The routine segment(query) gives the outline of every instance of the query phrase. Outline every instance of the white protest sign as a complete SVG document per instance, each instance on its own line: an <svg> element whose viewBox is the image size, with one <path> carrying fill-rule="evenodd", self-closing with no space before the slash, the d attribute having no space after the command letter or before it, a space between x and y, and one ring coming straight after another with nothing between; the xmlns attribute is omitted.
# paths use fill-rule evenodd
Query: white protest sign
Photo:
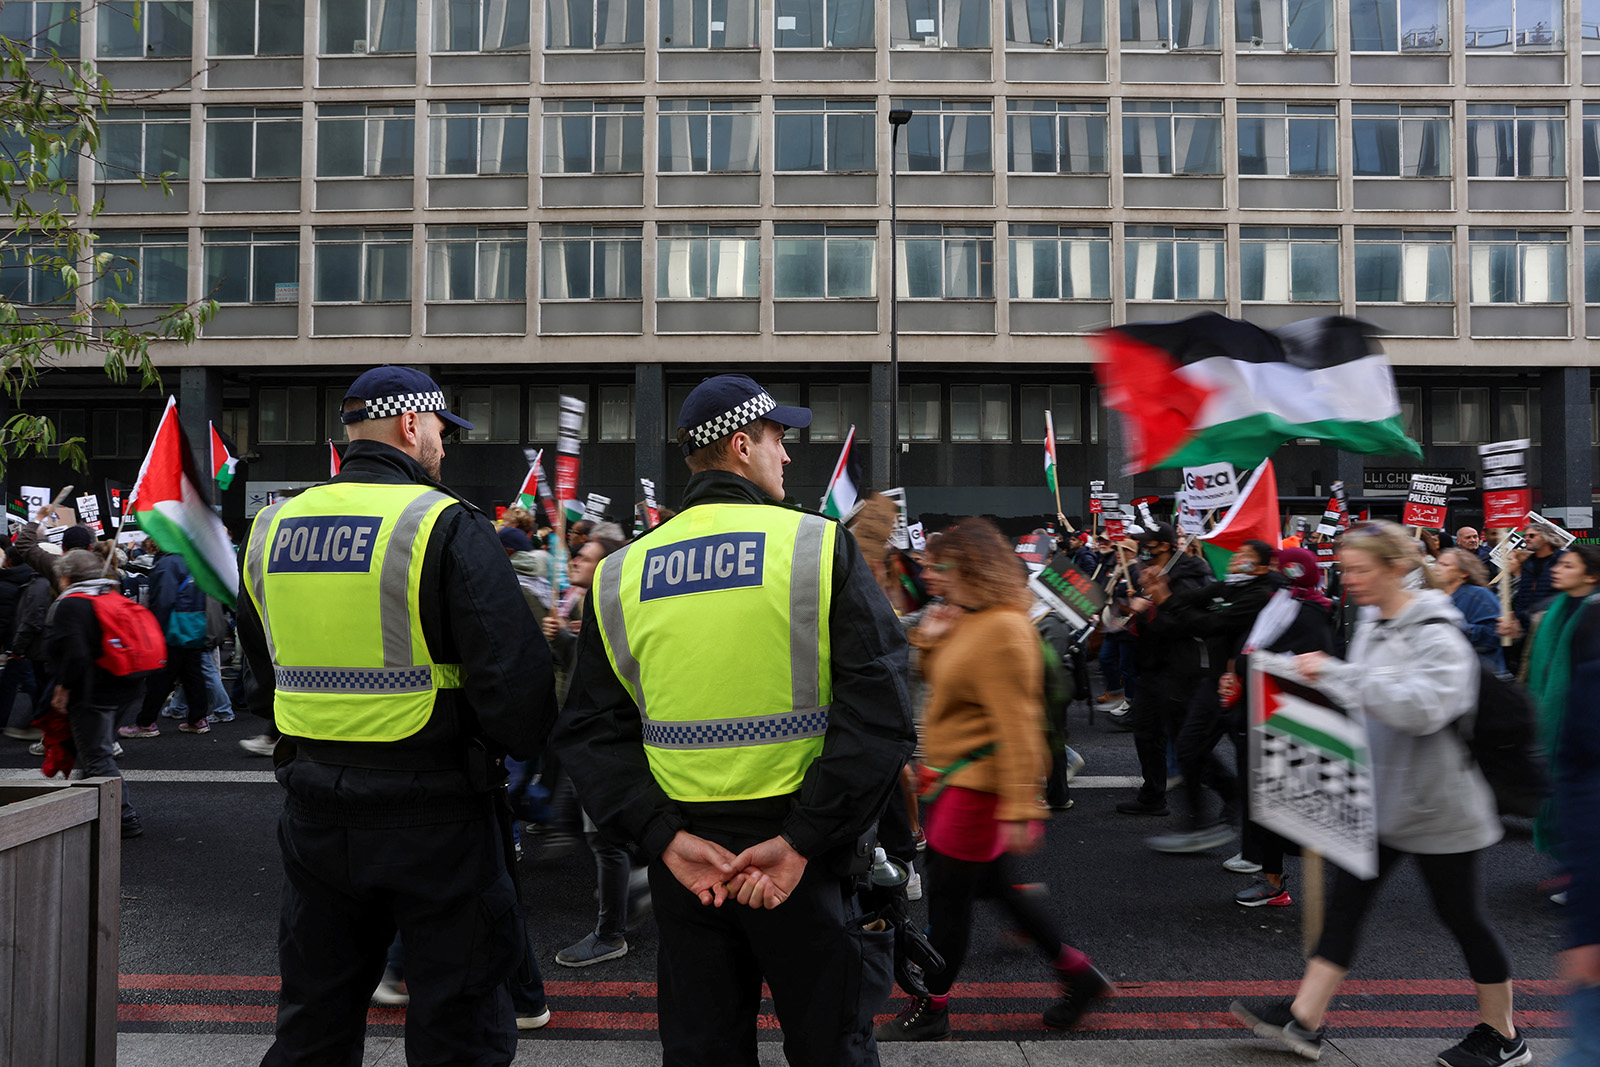
<svg viewBox="0 0 1600 1067"><path fill-rule="evenodd" d="M908 514L905 491L902 487L884 490L883 495L896 504L895 523L888 541L896 548L907 550L912 547L908 529Z"/></svg>
<svg viewBox="0 0 1600 1067"><path fill-rule="evenodd" d="M1557 551L1562 551L1571 545L1576 538L1574 534L1536 512L1530 511L1526 515L1525 532L1537 530L1548 540Z"/></svg>
<svg viewBox="0 0 1600 1067"><path fill-rule="evenodd" d="M1228 507L1237 501L1239 489L1236 473L1231 463L1221 462L1183 468L1183 483L1185 492L1191 504L1198 509L1203 511Z"/></svg>
<svg viewBox="0 0 1600 1067"><path fill-rule="evenodd" d="M52 498L51 491L46 487L22 485L19 490L19 498L27 504L27 514L30 521L37 520L40 510L49 504Z"/></svg>
<svg viewBox="0 0 1600 1067"><path fill-rule="evenodd" d="M610 497L595 493L589 493L586 501L584 513L585 519L595 522L602 521L607 507L611 502Z"/></svg>
<svg viewBox="0 0 1600 1067"><path fill-rule="evenodd" d="M1401 520L1404 525L1430 529L1442 530L1445 526L1448 507L1448 496L1453 479L1448 476L1421 474L1412 474L1411 486Z"/></svg>
<svg viewBox="0 0 1600 1067"><path fill-rule="evenodd" d="M1190 504L1187 492L1179 492L1178 497L1178 517L1180 530L1184 533L1200 537L1205 532L1204 517L1201 511Z"/></svg>
<svg viewBox="0 0 1600 1067"><path fill-rule="evenodd" d="M100 521L100 510L98 498L92 494L83 496L77 498L77 510L80 520L86 524L93 524Z"/></svg>
<svg viewBox="0 0 1600 1067"><path fill-rule="evenodd" d="M919 522L908 526L908 533L912 551L925 551L927 543L925 531L923 523Z"/></svg>

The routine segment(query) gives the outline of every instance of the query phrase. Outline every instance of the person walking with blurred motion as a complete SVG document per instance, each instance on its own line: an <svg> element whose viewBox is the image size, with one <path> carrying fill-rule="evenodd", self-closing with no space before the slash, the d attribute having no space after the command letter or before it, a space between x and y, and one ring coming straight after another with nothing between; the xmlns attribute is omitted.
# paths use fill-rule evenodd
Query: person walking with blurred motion
<svg viewBox="0 0 1600 1067"><path fill-rule="evenodd" d="M1506 664L1498 627L1501 611L1499 600L1487 587L1488 577L1486 568L1476 555L1463 547L1444 549L1433 566L1433 579L1450 598L1464 620L1466 637L1484 666L1497 673L1505 674Z"/></svg>
<svg viewBox="0 0 1600 1067"><path fill-rule="evenodd" d="M1362 920L1400 859L1414 857L1436 911L1461 948L1476 987L1480 1022L1460 1043L1438 1054L1442 1067L1519 1067L1533 1058L1513 1019L1511 967L1503 942L1485 914L1479 854L1504 835L1491 791L1455 723L1475 712L1479 675L1471 648L1460 629L1460 616L1442 591L1410 587L1420 560L1406 531L1388 522L1367 522L1350 528L1339 554L1347 592L1374 614L1361 623L1346 662L1312 651L1292 660L1299 675L1346 705L1363 710L1373 772L1379 873L1369 881L1335 869L1323 932L1292 1001L1233 1003L1232 1013L1260 1036L1273 1038L1305 1058L1318 1059L1324 1042L1323 1017L1352 963Z"/></svg>
<svg viewBox="0 0 1600 1067"><path fill-rule="evenodd" d="M928 997L913 998L896 1018L881 1024L874 1031L879 1041L937 1040L950 1036L949 995L967 953L975 900L995 899L1034 942L1056 974L1062 996L1044 1012L1044 1024L1063 1029L1076 1024L1093 999L1110 992L1110 983L1085 954L1063 943L1038 895L1021 893L1010 855L1025 855L1039 846L1048 812L1040 803L1041 786L1051 766L1044 739L1044 674L1040 640L1027 615L1033 599L1009 542L990 521L964 517L940 540L945 604L921 623L928 695L921 729L927 772L940 774L925 824L928 848L924 888L929 910L928 939L945 961L944 969L927 977Z"/></svg>

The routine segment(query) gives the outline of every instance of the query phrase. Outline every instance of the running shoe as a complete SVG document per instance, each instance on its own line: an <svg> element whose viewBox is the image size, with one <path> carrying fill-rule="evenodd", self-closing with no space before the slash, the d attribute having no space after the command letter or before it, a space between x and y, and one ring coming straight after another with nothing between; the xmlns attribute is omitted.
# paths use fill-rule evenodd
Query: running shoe
<svg viewBox="0 0 1600 1067"><path fill-rule="evenodd" d="M1148 847L1159 852L1176 854L1202 852L1230 843L1235 836L1231 826L1219 823L1211 826L1187 831L1156 835L1146 839Z"/></svg>
<svg viewBox="0 0 1600 1067"><path fill-rule="evenodd" d="M1245 859L1241 853L1237 853L1223 863L1224 868L1235 873L1250 874L1259 873L1262 869L1261 865Z"/></svg>
<svg viewBox="0 0 1600 1067"><path fill-rule="evenodd" d="M1230 1006L1231 1013L1259 1036L1277 1041L1304 1058L1315 1060L1320 1058L1325 1035L1325 1029L1313 1030L1302 1025L1292 1016L1291 1001L1279 1001L1268 1004L1248 1004L1236 999Z"/></svg>
<svg viewBox="0 0 1600 1067"><path fill-rule="evenodd" d="M160 729L154 724L143 726L136 724L131 724L118 728L117 733L120 738L152 738L160 736Z"/></svg>
<svg viewBox="0 0 1600 1067"><path fill-rule="evenodd" d="M1091 963L1075 974L1060 974L1062 996L1043 1013L1043 1021L1046 1026L1057 1029L1069 1029L1076 1025L1088 1009L1092 1000L1108 995L1112 988L1109 979Z"/></svg>
<svg viewBox="0 0 1600 1067"><path fill-rule="evenodd" d="M1070 747L1064 745L1064 750L1067 761L1067 766L1064 780L1069 783L1081 772L1085 765L1085 760L1079 753Z"/></svg>
<svg viewBox="0 0 1600 1067"><path fill-rule="evenodd" d="M521 1030L533 1030L540 1029L547 1025L551 1017L551 1010L547 1006L536 1012L519 1012L516 1016L516 1029Z"/></svg>
<svg viewBox="0 0 1600 1067"><path fill-rule="evenodd" d="M265 734L240 740L239 745L244 751L251 755L268 757L272 756L276 745L275 739Z"/></svg>
<svg viewBox="0 0 1600 1067"><path fill-rule="evenodd" d="M874 1036L878 1042L919 1041L930 1041L948 1039L951 1035L948 1008L935 1008L929 997L918 997L912 999L904 1010L892 1019L877 1025L874 1030Z"/></svg>
<svg viewBox="0 0 1600 1067"><path fill-rule="evenodd" d="M1288 891L1286 878L1283 886L1275 887L1266 878L1255 878L1250 886L1235 895L1235 902L1243 907L1253 908L1263 906L1285 907L1291 905L1293 901Z"/></svg>
<svg viewBox="0 0 1600 1067"><path fill-rule="evenodd" d="M625 939L620 937L613 941L602 940L597 934L591 933L580 941L558 952L555 957L556 962L564 966L576 968L589 966L622 957L628 953L629 947Z"/></svg>
<svg viewBox="0 0 1600 1067"><path fill-rule="evenodd" d="M178 725L178 731L191 734L205 734L210 732L210 727L206 720L202 719L194 723L183 722Z"/></svg>
<svg viewBox="0 0 1600 1067"><path fill-rule="evenodd" d="M212 724L225 723L230 723L236 720L236 713L230 709L223 711L210 713L207 717L207 721Z"/></svg>
<svg viewBox="0 0 1600 1067"><path fill-rule="evenodd" d="M372 1002L378 1005L404 1007L409 1004L409 994L405 981L394 970L386 968L383 976L371 997Z"/></svg>
<svg viewBox="0 0 1600 1067"><path fill-rule="evenodd" d="M1520 1034L1513 1038L1505 1038L1494 1027L1480 1022L1459 1044L1439 1054L1436 1062L1444 1067L1518 1067L1532 1061L1531 1052Z"/></svg>

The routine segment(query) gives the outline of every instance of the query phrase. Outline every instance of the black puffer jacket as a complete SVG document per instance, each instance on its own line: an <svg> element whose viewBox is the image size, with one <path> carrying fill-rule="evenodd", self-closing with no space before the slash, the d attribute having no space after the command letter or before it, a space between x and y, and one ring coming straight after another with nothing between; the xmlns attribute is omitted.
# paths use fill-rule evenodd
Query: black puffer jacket
<svg viewBox="0 0 1600 1067"><path fill-rule="evenodd" d="M9 643L16 630L19 606L25 589L34 576L34 571L25 563L20 562L0 569L0 642Z"/></svg>

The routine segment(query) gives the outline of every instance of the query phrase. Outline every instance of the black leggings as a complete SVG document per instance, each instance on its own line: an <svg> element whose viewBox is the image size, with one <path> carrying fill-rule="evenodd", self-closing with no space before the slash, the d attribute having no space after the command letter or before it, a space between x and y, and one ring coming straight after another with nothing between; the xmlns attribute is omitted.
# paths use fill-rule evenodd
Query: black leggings
<svg viewBox="0 0 1600 1067"><path fill-rule="evenodd" d="M1364 881L1336 867L1323 931L1315 955L1348 971L1362 922L1380 886L1403 856L1413 855L1438 915L1461 947L1474 983L1497 984L1510 980L1510 965L1503 942L1486 918L1481 885L1478 876L1478 852L1451 854L1411 854L1380 845L1378 877Z"/></svg>
<svg viewBox="0 0 1600 1067"><path fill-rule="evenodd" d="M962 861L941 854L929 847L925 864L929 919L928 940L946 961L943 971L927 977L926 986L933 995L948 995L967 953L970 935L972 904L981 897L995 900L1030 937L1053 965L1060 956L1062 943L1051 921L1036 896L1018 890L1010 858L1007 854L990 863Z"/></svg>

